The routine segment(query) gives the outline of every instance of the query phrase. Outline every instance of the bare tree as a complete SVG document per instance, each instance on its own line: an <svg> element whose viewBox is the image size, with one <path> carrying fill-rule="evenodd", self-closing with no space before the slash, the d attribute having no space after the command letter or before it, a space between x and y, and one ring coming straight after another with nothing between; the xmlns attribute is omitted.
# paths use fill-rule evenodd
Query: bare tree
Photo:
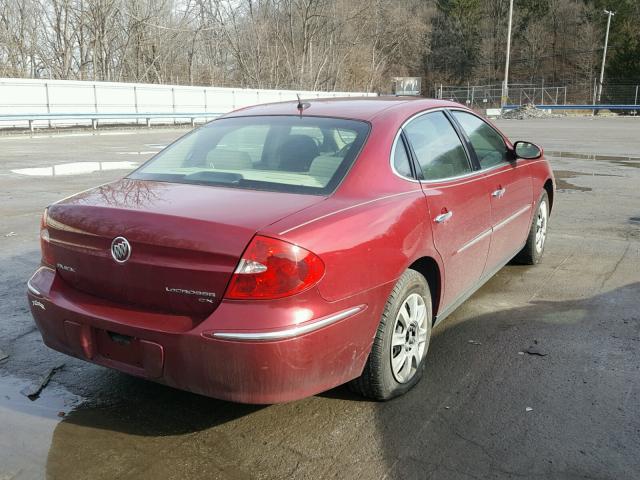
<svg viewBox="0 0 640 480"><path fill-rule="evenodd" d="M508 0L34 0L0 0L0 76L76 79L294 89L388 91L392 75L422 76L429 82L497 82L502 76ZM512 51L512 77L513 81L590 82L598 63L602 22L597 8L603 0L517 0ZM611 64L623 71L633 71L633 45L612 41ZM616 16L616 21L631 37L640 18L640 8L632 3Z"/></svg>

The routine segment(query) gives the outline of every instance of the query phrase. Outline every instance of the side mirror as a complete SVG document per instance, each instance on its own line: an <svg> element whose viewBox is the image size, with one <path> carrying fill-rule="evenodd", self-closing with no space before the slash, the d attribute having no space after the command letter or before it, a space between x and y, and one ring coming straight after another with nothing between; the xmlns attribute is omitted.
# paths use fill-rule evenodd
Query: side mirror
<svg viewBox="0 0 640 480"><path fill-rule="evenodd" d="M516 158L529 159L537 159L541 157L543 153L542 148L532 143L524 141L518 141L514 143L514 151Z"/></svg>

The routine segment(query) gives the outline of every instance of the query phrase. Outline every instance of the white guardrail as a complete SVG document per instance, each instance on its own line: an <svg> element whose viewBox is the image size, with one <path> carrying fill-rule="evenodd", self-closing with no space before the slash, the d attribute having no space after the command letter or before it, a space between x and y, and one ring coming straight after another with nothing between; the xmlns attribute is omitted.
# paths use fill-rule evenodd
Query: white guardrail
<svg viewBox="0 0 640 480"><path fill-rule="evenodd" d="M153 123L174 123L179 120L188 121L193 125L197 121L205 121L235 109L252 105L296 99L298 93L302 99L354 96L376 96L368 93L250 89L102 82L0 78L0 128L39 128L90 125L95 129L99 124L136 124L142 122L149 126Z"/></svg>

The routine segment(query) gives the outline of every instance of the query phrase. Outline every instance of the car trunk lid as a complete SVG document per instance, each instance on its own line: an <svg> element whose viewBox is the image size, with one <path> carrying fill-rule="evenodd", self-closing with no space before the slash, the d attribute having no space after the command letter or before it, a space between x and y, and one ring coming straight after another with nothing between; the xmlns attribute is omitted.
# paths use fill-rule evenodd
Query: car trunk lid
<svg viewBox="0 0 640 480"><path fill-rule="evenodd" d="M52 252L59 275L67 282L80 291L121 304L160 311L205 316L211 313L221 300L228 282L244 250L256 231L288 215L320 201L325 197L206 186L153 182L125 179L79 194L49 207L47 225ZM112 243L119 237L125 238L130 246L130 257L119 263L112 254Z"/></svg>

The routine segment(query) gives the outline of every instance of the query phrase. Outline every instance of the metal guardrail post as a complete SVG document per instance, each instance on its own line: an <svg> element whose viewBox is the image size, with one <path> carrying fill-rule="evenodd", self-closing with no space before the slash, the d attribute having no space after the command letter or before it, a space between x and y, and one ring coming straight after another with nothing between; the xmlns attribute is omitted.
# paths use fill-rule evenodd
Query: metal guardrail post
<svg viewBox="0 0 640 480"><path fill-rule="evenodd" d="M176 110L175 99L175 88L173 87L171 88L172 100L172 106L173 112L175 115ZM175 126L176 121L175 116L173 119L173 123Z"/></svg>
<svg viewBox="0 0 640 480"><path fill-rule="evenodd" d="M204 112L206 112L208 111L207 100L207 92L206 88L203 89L204 99Z"/></svg>
<svg viewBox="0 0 640 480"><path fill-rule="evenodd" d="M134 105L136 115L138 113L139 113L138 107L138 103L137 86L134 85L133 87L134 99ZM139 119L136 119L136 125L140 124L139 123Z"/></svg>
<svg viewBox="0 0 640 480"><path fill-rule="evenodd" d="M93 85L94 103L94 110L97 115L98 112L98 105L97 90L95 82ZM98 123L98 119L92 119L92 128L93 130L97 130Z"/></svg>
<svg viewBox="0 0 640 480"><path fill-rule="evenodd" d="M46 102L47 114L50 114L50 105L49 88L48 83L45 82L44 87L45 85ZM48 128L50 128L52 127L51 120L49 120L48 123Z"/></svg>

